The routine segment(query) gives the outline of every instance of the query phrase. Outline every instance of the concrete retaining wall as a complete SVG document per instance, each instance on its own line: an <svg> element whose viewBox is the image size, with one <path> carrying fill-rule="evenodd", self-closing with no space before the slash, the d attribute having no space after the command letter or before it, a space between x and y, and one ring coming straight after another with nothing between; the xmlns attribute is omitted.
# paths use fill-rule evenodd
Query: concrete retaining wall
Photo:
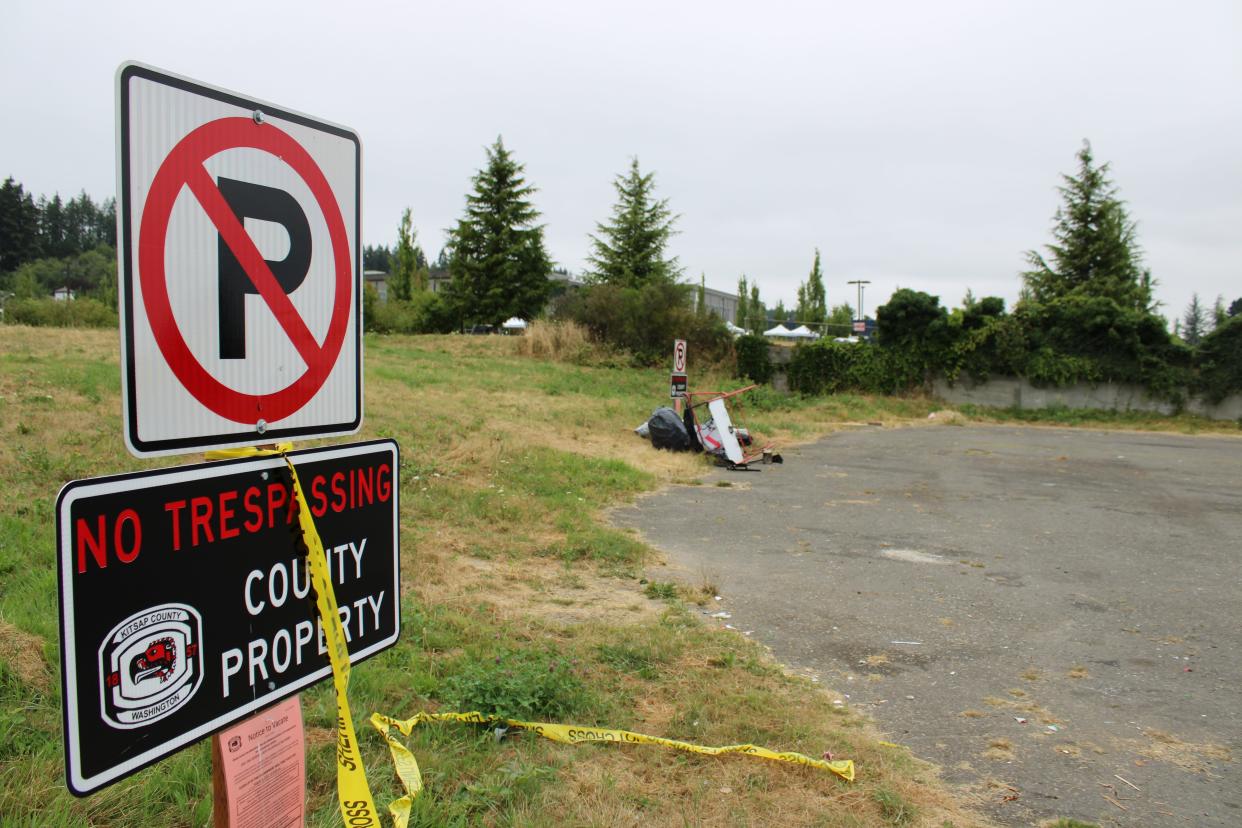
<svg viewBox="0 0 1242 828"><path fill-rule="evenodd" d="M1035 387L1024 379L1012 377L994 377L977 385L967 379L959 379L953 386L941 377L933 381L932 390L937 397L954 404L971 404L1002 408L1035 409L1059 406L1074 409L1100 409L1120 411L1143 411L1167 414L1175 413L1176 407L1167 401L1151 398L1141 386L1112 383L1093 385L1082 383L1064 387ZM1184 408L1187 412L1219 420L1242 418L1242 395L1234 394L1214 406L1198 398L1190 398Z"/></svg>
<svg viewBox="0 0 1242 828"><path fill-rule="evenodd" d="M794 352L794 346L786 344L769 344L769 357L773 370L771 384L774 389L781 392L789 392L789 385L787 371Z"/></svg>
<svg viewBox="0 0 1242 828"><path fill-rule="evenodd" d="M1082 383L1064 387L1035 387L1021 377L994 377L983 383L975 383L967 376L951 385L941 377L933 381L931 390L934 395L952 404L971 404L1000 408L1037 409L1058 406L1073 409L1098 409L1120 411L1145 411L1167 415L1176 413L1176 406L1164 400L1150 397L1142 386L1114 383L1088 384ZM1182 410L1216 420L1242 420L1242 394L1234 394L1214 406L1197 397L1190 397ZM771 384L775 390L785 392L789 390L787 370L795 348L785 344L771 344L768 350L774 371Z"/></svg>

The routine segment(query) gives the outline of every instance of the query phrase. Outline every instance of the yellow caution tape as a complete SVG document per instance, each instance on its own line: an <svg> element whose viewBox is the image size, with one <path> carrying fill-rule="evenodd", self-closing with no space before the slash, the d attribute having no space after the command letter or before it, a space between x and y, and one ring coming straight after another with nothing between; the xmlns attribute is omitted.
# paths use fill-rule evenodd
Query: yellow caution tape
<svg viewBox="0 0 1242 828"><path fill-rule="evenodd" d="M298 507L298 520L307 549L310 575L316 596L316 603L332 666L337 706L337 791L343 822L350 828L379 828L380 823L359 750L348 699L350 672L349 654L325 557L325 551L315 525L295 468L287 453L293 445L283 442L272 449L241 448L210 451L206 454L207 460L279 455L283 457L291 474L294 492Z"/></svg>
<svg viewBox="0 0 1242 828"><path fill-rule="evenodd" d="M406 791L405 795L388 806L397 828L406 828L412 802L423 789L420 771L412 753L392 732L393 727L408 737L417 725L425 722L448 721L491 725L526 730L553 741L571 744L593 742L661 745L671 749L712 756L737 753L774 761L787 762L829 771L848 781L853 781L855 776L853 760L819 760L794 752L777 752L751 744L710 747L623 730L562 724L530 722L486 716L477 712L461 713L432 713L420 712L411 719L400 720L374 713L370 721L388 743L397 773Z"/></svg>
<svg viewBox="0 0 1242 828"><path fill-rule="evenodd" d="M298 505L299 522L307 548L309 568L333 671L338 716L337 733L338 798L344 823L351 828L379 828L380 823L358 748L348 697L350 670L349 656L321 541L294 466L286 454L293 446L286 442L269 449L246 448L214 450L207 453L208 460L281 455L289 468ZM736 753L826 770L850 782L856 777L852 760L819 760L794 752L777 752L751 744L711 747L623 730L525 721L485 716L479 713L419 713L411 719L398 720L374 712L370 721L388 744L397 775L406 793L388 806L396 828L407 828L413 800L424 788L416 758L392 732L393 727L408 738L414 727L423 722L448 721L491 725L530 731L543 738L567 744L602 743L654 744L691 753L715 756Z"/></svg>

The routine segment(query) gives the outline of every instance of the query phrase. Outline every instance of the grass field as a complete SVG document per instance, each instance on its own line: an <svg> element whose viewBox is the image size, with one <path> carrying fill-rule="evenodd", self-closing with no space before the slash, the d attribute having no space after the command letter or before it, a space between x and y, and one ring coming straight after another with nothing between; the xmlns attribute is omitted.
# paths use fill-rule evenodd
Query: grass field
<svg viewBox="0 0 1242 828"><path fill-rule="evenodd" d="M402 446L402 642L354 670L351 698L371 784L381 806L400 793L384 745L364 721L373 710L403 719L421 710L469 710L628 729L712 745L746 742L818 756L826 751L857 761L858 780L851 785L823 772L740 757L695 757L650 747L562 746L520 734L497 742L490 731L461 724L418 728L409 742L423 769L427 790L416 802L412 824L421 826L666 825L967 826L985 824L965 798L938 785L934 769L880 740L864 718L838 705L821 687L785 674L748 638L701 624L694 603L711 599L710 582L695 590L644 580L659 557L633 536L606 526L602 511L667 483L695 484L706 468L702 458L655 451L631 432L667 395L666 373L628 368L583 349L576 364L521 355L514 339L465 337L368 337L366 344L366 422L360 438L393 437ZM86 799L74 799L64 787L53 517L56 492L68 480L174 463L134 460L122 446L116 332L0 327L0 652L0 820L6 825L207 825L212 820L209 745L202 743ZM783 443L814 438L848 421L893 425L961 422L961 416L927 419L939 406L927 399L883 400L844 396L810 401L755 394L746 425ZM340 824L334 801L333 700L329 683L304 694L312 826ZM1173 426L1237 431L1237 424ZM1005 419L1003 414L974 411L972 420ZM706 377L701 381L732 388L728 377Z"/></svg>

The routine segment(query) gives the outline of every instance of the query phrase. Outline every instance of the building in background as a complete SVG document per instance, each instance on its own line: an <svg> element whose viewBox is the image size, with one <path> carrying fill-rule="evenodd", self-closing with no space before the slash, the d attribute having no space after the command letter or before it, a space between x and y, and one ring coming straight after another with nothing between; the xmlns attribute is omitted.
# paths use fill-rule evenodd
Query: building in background
<svg viewBox="0 0 1242 828"><path fill-rule="evenodd" d="M388 289L387 280L389 274L383 271L373 270L366 270L364 273L364 284L373 287L376 291L381 302L386 302L388 297Z"/></svg>
<svg viewBox="0 0 1242 828"><path fill-rule="evenodd" d="M736 316L737 306L737 298L736 294L705 287L703 289L705 309L727 322L733 322ZM692 296L697 308L699 293L699 286L692 286Z"/></svg>

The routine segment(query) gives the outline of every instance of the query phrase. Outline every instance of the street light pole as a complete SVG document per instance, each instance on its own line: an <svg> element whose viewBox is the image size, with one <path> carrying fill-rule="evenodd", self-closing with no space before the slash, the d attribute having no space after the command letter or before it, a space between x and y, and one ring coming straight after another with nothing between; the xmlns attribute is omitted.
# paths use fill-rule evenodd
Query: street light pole
<svg viewBox="0 0 1242 828"><path fill-rule="evenodd" d="M858 299L856 320L862 321L866 318L863 312L863 293L865 285L870 284L870 280L852 280L847 283L858 286Z"/></svg>

